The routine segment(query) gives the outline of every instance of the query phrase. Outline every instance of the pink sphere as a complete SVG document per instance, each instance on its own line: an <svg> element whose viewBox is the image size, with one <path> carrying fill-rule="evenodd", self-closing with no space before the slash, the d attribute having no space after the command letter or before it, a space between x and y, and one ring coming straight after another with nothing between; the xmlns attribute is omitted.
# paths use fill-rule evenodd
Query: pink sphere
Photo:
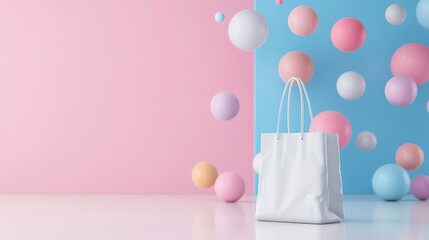
<svg viewBox="0 0 429 240"><path fill-rule="evenodd" d="M425 200L429 199L429 176L420 175L413 179L411 186L411 191L413 195L417 198L421 200Z"/></svg>
<svg viewBox="0 0 429 240"><path fill-rule="evenodd" d="M396 50L392 57L391 62L391 70L393 75L400 75L409 77L415 81L418 85L424 83L429 80L429 48L421 44L417 43L410 43L402 46Z"/></svg>
<svg viewBox="0 0 429 240"><path fill-rule="evenodd" d="M326 111L318 114L313 120L313 122L310 127L310 131L331 133L334 134L338 134L339 140L339 144L341 149L347 145L350 140L352 133L352 128L350 123L346 117L340 113L335 111Z"/></svg>
<svg viewBox="0 0 429 240"><path fill-rule="evenodd" d="M416 83L412 79L408 77L402 76L394 76L386 83L385 90L385 95L387 99L392 105L399 106L406 106L412 103L416 99L418 90Z"/></svg>
<svg viewBox="0 0 429 240"><path fill-rule="evenodd" d="M312 33L316 28L318 24L318 17L316 12L311 8L307 6L299 6L292 10L293 11L289 14L288 21L288 25L291 31L295 34L299 36L306 36Z"/></svg>
<svg viewBox="0 0 429 240"><path fill-rule="evenodd" d="M422 164L424 160L424 153L423 151L418 145L410 143L409 143L401 145L396 152L395 157L397 164L408 170L414 170L420 167Z"/></svg>
<svg viewBox="0 0 429 240"><path fill-rule="evenodd" d="M229 202L234 202L238 200L243 196L245 189L245 184L243 179L238 175L232 172L225 172L218 176L218 177L215 184L215 192L218 198L224 201Z"/></svg>
<svg viewBox="0 0 429 240"><path fill-rule="evenodd" d="M308 82L311 78L313 74L314 70L314 65L312 59L308 55L303 52L297 51L293 51L285 54L280 61L278 67L278 71L281 78L286 82L292 77L299 77L304 83Z"/></svg>
<svg viewBox="0 0 429 240"><path fill-rule="evenodd" d="M366 37L366 33L364 25L358 20L353 18L342 18L335 23L331 31L331 40L335 47L340 50L346 52L350 52L356 50L362 46L365 41Z"/></svg>

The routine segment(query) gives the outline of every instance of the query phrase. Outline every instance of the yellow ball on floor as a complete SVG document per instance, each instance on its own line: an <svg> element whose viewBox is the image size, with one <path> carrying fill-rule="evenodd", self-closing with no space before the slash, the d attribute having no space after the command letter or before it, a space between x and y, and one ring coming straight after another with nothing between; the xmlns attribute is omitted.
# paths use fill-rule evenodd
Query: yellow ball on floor
<svg viewBox="0 0 429 240"><path fill-rule="evenodd" d="M212 164L208 162L201 162L194 166L192 170L192 180L195 185L200 188L208 188L212 187L215 183L218 176L218 173L216 167Z"/></svg>

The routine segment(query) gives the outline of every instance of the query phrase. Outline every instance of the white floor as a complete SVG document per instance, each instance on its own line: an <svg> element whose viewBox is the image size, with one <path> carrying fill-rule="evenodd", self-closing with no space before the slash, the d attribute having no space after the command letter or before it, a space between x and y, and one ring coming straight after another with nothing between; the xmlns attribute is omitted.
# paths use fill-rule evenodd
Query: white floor
<svg viewBox="0 0 429 240"><path fill-rule="evenodd" d="M346 196L345 206L346 220L339 224L320 225L256 222L253 217L254 205L253 196L246 196L236 204L226 203L217 200L215 196L176 195L98 196L8 196L2 195L0 199L0 239L41 239L45 240L54 239L119 239L124 240L137 239L141 240L166 239L208 240L215 239L227 240L250 239L263 240L280 239L319 240L354 239L358 240L383 239L429 239L429 201L416 201L411 196L400 202L384 202L373 196Z"/></svg>

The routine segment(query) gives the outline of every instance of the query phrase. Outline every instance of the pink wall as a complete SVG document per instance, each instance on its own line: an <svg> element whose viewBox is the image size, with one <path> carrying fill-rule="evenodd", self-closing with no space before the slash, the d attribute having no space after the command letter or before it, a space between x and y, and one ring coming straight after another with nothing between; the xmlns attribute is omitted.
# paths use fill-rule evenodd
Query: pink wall
<svg viewBox="0 0 429 240"><path fill-rule="evenodd" d="M201 161L214 162L220 172L231 170L241 174L247 183L247 192L253 192L253 177L251 166L253 151L253 70L252 53L239 51L229 41L227 35L227 21L239 9L252 7L252 0L223 1L211 0L162 1L154 0L80 0L68 1L46 0L5 0L0 3L1 28L0 77L0 193L210 193L214 190L202 191L193 186L190 176L193 165ZM227 90L236 94L241 104L240 114L230 122L218 122L211 115L209 107L211 97L220 90ZM217 11L224 11L228 19L219 25L213 18Z"/></svg>

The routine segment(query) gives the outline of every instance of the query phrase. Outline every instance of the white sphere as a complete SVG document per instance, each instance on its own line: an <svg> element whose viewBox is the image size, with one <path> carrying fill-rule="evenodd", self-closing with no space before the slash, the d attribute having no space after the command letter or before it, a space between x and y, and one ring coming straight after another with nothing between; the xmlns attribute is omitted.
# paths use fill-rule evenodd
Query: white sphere
<svg viewBox="0 0 429 240"><path fill-rule="evenodd" d="M263 16L255 11L251 10L242 10L234 15L230 21L228 31L229 37L231 41L236 47L240 49L249 51L258 48L263 45L268 36L269 30L268 25Z"/></svg>
<svg viewBox="0 0 429 240"><path fill-rule="evenodd" d="M367 152L372 150L376 147L377 143L377 139L375 135L371 132L367 131L363 131L365 132L362 132L358 135L356 140L356 144L360 150Z"/></svg>
<svg viewBox="0 0 429 240"><path fill-rule="evenodd" d="M254 157L253 161L252 165L253 165L254 172L259 174L261 165L262 159L261 153L259 153Z"/></svg>
<svg viewBox="0 0 429 240"><path fill-rule="evenodd" d="M406 11L402 5L398 4L393 4L386 8L385 15L387 22L393 25L399 25L403 23L406 19L407 15Z"/></svg>
<svg viewBox="0 0 429 240"><path fill-rule="evenodd" d="M355 100L361 97L364 93L366 88L366 84L365 80L362 75L356 72L352 71L349 71L344 73L338 78L337 85L337 90L339 95L343 98L347 100Z"/></svg>

